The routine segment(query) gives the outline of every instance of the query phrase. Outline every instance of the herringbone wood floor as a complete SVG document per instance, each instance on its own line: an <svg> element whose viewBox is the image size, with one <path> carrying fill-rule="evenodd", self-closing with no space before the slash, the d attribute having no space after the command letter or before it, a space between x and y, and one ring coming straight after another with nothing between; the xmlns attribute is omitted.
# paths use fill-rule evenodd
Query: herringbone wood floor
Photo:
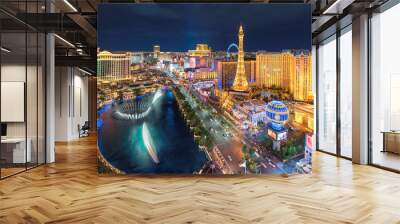
<svg viewBox="0 0 400 224"><path fill-rule="evenodd" d="M314 170L312 175L299 175L287 178L278 176L236 177L160 177L97 176L96 168L96 139L91 137L79 141L57 145L57 163L43 166L19 175L0 181L0 223L172 223L374 223L400 223L400 175L367 166L353 165L348 161L317 152L314 161Z"/></svg>

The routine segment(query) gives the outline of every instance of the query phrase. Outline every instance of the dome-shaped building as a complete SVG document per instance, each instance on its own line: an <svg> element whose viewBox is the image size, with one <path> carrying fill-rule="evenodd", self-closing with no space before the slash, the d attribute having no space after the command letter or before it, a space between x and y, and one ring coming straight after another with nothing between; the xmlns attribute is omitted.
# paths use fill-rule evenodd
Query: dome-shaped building
<svg viewBox="0 0 400 224"><path fill-rule="evenodd" d="M267 109L266 114L269 121L269 126L273 129L278 131L283 129L284 124L288 121L289 117L289 110L287 106L283 103L280 101L272 101L267 104Z"/></svg>

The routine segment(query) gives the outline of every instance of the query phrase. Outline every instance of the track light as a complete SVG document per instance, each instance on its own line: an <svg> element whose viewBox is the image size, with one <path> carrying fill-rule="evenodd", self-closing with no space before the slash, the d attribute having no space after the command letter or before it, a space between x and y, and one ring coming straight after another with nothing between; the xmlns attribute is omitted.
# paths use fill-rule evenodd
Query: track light
<svg viewBox="0 0 400 224"><path fill-rule="evenodd" d="M78 12L78 10L67 0L63 0L65 4L67 4L74 12Z"/></svg>
<svg viewBox="0 0 400 224"><path fill-rule="evenodd" d="M55 36L56 37L63 42L73 48L75 48L75 45L65 39L60 36L56 34L54 34Z"/></svg>
<svg viewBox="0 0 400 224"><path fill-rule="evenodd" d="M3 51L7 53L10 53L12 51L4 47L1 47L1 51Z"/></svg>
<svg viewBox="0 0 400 224"><path fill-rule="evenodd" d="M337 6L341 0L337 0L325 10L324 11L322 14L329 14L333 12L331 12L336 6L337 8Z"/></svg>
<svg viewBox="0 0 400 224"><path fill-rule="evenodd" d="M325 15L333 14L334 15L342 14L344 9L346 8L354 2L356 0L337 0L325 10L324 11L322 14Z"/></svg>
<svg viewBox="0 0 400 224"><path fill-rule="evenodd" d="M79 70L84 73L90 76L91 76L93 75L89 72L78 67L78 71Z"/></svg>

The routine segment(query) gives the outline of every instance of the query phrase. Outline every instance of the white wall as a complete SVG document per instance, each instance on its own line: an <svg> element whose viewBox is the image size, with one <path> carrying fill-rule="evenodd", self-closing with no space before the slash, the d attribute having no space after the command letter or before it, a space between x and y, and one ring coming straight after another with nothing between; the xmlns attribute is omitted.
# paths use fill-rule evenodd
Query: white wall
<svg viewBox="0 0 400 224"><path fill-rule="evenodd" d="M1 66L1 81L12 81L25 82L26 69L25 64L5 64ZM7 137L25 137L25 123L23 122L10 122L12 123L7 123ZM7 108L1 108L1 110L7 110Z"/></svg>
<svg viewBox="0 0 400 224"><path fill-rule="evenodd" d="M88 121L88 78L81 72L78 69L70 67L56 67L55 96L55 141L67 141L79 138L78 125L83 125L85 121Z"/></svg>
<svg viewBox="0 0 400 224"><path fill-rule="evenodd" d="M36 113L32 113L34 107L34 112L36 112L37 101L36 96L36 84L37 80L36 80L31 77L34 72L36 77L36 66L31 66L25 67L25 64L21 65L22 64L3 64L1 68L1 81L5 81L5 82L9 81L14 82L16 81L21 82L26 82L25 78L26 74L26 68L28 73L27 101L27 107L32 108L27 110L27 118L29 123L28 125L28 129L31 127L36 130L36 123L37 117ZM25 137L25 122L9 122L7 126L7 133L9 137ZM2 110L7 110L7 108L2 108ZM29 136L29 129L28 131L28 138Z"/></svg>
<svg viewBox="0 0 400 224"><path fill-rule="evenodd" d="M88 78L86 77L81 76L82 74L83 73L79 73L79 75L74 74L74 81L73 85L74 85L73 91L74 96L72 96L74 100L73 105L75 106L71 109L72 113L72 117L71 124L72 129L71 131L71 135L75 138L79 137L78 129L77 128L78 124L83 125L85 121L88 121Z"/></svg>
<svg viewBox="0 0 400 224"><path fill-rule="evenodd" d="M25 82L7 82L1 81L1 108L5 108L1 110L1 122L25 122L24 116L24 112L25 104L24 106L25 98Z"/></svg>
<svg viewBox="0 0 400 224"><path fill-rule="evenodd" d="M3 64L1 68L2 69L1 76L2 81L20 81L25 82L25 73L26 75L25 68L26 70L25 64Z"/></svg>
<svg viewBox="0 0 400 224"><path fill-rule="evenodd" d="M67 67L56 67L55 70L55 111L54 115L55 119L55 141L64 141L68 139L68 121L69 113L68 109L69 105L68 103L69 97L69 89L68 91L70 80L69 82L70 76L69 78L68 71L69 71Z"/></svg>
<svg viewBox="0 0 400 224"><path fill-rule="evenodd" d="M25 63L21 64L15 63L4 63L1 67L1 82L22 82L26 83L26 104L22 108L22 113L26 113L27 117L26 121L20 122L7 122L7 138L24 138L25 134L29 140L32 158L32 162L36 162L37 158L39 163L44 163L45 144L44 133L45 135L44 127L45 123L44 118L44 85L42 69L43 68L30 65L25 66ZM1 108L2 111L7 110L11 110L11 108ZM22 90L21 94L24 94L24 90ZM8 96L2 96L3 98Z"/></svg>

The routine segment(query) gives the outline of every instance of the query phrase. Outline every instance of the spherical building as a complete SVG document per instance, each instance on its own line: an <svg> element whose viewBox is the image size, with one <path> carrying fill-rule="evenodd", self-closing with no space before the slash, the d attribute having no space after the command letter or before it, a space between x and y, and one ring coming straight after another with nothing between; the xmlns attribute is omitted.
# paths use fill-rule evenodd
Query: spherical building
<svg viewBox="0 0 400 224"><path fill-rule="evenodd" d="M278 131L283 129L285 123L288 121L289 117L289 110L287 106L283 103L280 101L272 101L267 104L267 112L266 110L267 117L270 123L269 124L270 127L275 130Z"/></svg>

